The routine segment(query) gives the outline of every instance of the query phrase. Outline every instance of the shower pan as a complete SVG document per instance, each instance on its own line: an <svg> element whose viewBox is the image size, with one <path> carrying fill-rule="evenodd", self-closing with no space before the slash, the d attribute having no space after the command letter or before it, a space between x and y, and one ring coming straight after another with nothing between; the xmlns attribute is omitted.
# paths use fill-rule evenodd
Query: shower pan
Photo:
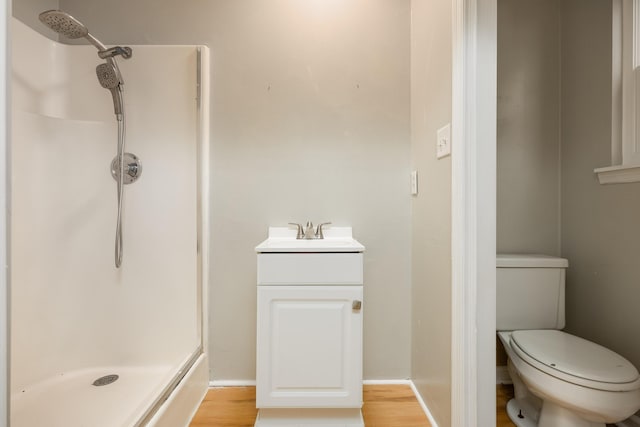
<svg viewBox="0 0 640 427"><path fill-rule="evenodd" d="M138 426L173 427L185 424L207 389L208 379L205 336L206 298L204 285L208 279L208 48L201 46L141 46L106 48L80 24L62 36L85 37L92 45L67 45L50 40L15 19L12 23L11 190L11 319L10 414L12 427L57 426L127 427ZM117 130L123 121L126 109L127 139L144 162L144 176L123 192L122 187L139 168L124 151L124 133ZM116 242L116 261L121 243L127 254L119 269L113 267L113 228L128 238ZM115 176L124 220L118 228L112 172ZM69 17L56 17L70 27ZM131 58L116 64L116 56ZM121 86L126 78L126 100Z"/></svg>

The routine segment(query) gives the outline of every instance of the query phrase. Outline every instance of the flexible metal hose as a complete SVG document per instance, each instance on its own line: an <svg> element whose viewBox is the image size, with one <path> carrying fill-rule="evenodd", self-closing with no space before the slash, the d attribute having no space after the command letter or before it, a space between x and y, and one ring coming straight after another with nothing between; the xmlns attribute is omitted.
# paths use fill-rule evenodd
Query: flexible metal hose
<svg viewBox="0 0 640 427"><path fill-rule="evenodd" d="M118 139L117 152L119 168L119 172L117 175L117 220L115 238L115 267L118 268L121 266L123 257L123 245L122 222L123 199L124 177L124 173L125 167L124 163L125 141L126 127L123 101L122 104L122 114L117 115L118 127ZM121 96L123 95L121 85L115 90L119 90Z"/></svg>

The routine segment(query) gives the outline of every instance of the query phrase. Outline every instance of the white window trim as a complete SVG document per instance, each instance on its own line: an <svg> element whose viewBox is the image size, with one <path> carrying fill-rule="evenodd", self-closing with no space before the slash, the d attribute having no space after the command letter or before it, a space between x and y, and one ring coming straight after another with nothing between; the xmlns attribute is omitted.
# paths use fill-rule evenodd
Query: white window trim
<svg viewBox="0 0 640 427"><path fill-rule="evenodd" d="M611 160L612 166L598 168L594 170L598 177L600 184L610 184L640 182L640 147L638 143L638 126L640 122L637 118L638 106L640 99L640 85L638 68L640 57L640 44L634 42L638 37L637 33L640 29L640 0L614 0L612 4L612 142Z"/></svg>

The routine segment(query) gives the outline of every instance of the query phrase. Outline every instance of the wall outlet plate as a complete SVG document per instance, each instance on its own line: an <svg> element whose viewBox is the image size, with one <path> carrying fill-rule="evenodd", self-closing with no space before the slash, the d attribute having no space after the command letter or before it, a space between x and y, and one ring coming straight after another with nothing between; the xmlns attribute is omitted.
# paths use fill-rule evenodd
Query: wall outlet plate
<svg viewBox="0 0 640 427"><path fill-rule="evenodd" d="M451 134L450 123L441 128L437 130L437 139L436 154L438 159L451 155Z"/></svg>

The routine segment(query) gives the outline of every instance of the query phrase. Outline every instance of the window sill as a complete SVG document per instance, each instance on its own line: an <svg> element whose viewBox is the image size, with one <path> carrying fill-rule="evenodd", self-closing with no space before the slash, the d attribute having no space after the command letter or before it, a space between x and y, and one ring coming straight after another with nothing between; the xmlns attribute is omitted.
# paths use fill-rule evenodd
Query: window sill
<svg viewBox="0 0 640 427"><path fill-rule="evenodd" d="M594 169L594 173L598 174L599 183L603 185L608 184L616 184L627 183L640 182L640 165L618 165Z"/></svg>

